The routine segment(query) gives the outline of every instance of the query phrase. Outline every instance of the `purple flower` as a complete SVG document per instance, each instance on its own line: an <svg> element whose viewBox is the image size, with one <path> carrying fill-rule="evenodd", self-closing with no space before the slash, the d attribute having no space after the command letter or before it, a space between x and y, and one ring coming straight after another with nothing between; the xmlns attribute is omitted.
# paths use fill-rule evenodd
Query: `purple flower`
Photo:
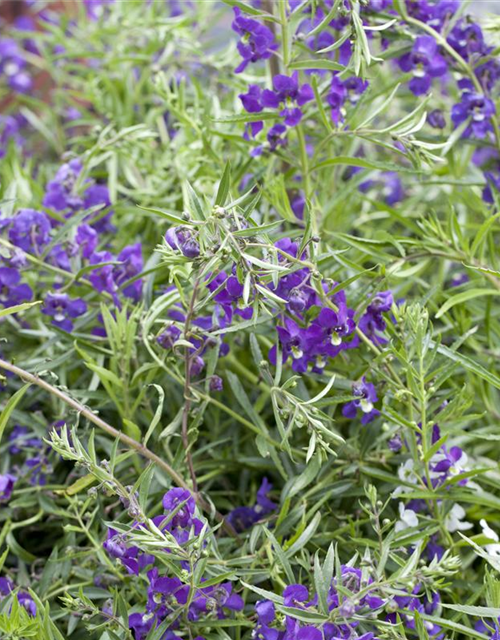
<svg viewBox="0 0 500 640"><path fill-rule="evenodd" d="M15 40L7 38L0 40L0 74L6 77L9 87L14 91L21 93L28 93L32 87L32 78L26 70L26 61L22 51Z"/></svg>
<svg viewBox="0 0 500 640"><path fill-rule="evenodd" d="M200 247L198 242L194 236L192 230L187 227L181 227L173 227L169 228L165 236L166 241L172 249L180 250L185 257L193 259L198 257L200 254Z"/></svg>
<svg viewBox="0 0 500 640"><path fill-rule="evenodd" d="M153 627L155 620L154 616L150 615L145 615L138 613L134 613L129 616L128 623L129 627L134 633L135 640L144 640L149 633Z"/></svg>
<svg viewBox="0 0 500 640"><path fill-rule="evenodd" d="M14 589L14 585L12 581L9 577L0 577L0 596L4 597L9 595Z"/></svg>
<svg viewBox="0 0 500 640"><path fill-rule="evenodd" d="M262 111L264 107L276 109L281 108L280 115L284 120L284 124L288 126L295 126L300 122L302 115L301 106L314 99L314 93L310 85L304 84L299 86L298 79L298 72L295 72L290 76L279 74L273 77L273 90L266 89L262 90L256 85L250 85L248 93L239 95L245 110L249 113L258 113Z"/></svg>
<svg viewBox="0 0 500 640"><path fill-rule="evenodd" d="M210 379L209 386L210 391L214 392L218 392L223 390L223 381L221 377L217 375L212 375Z"/></svg>
<svg viewBox="0 0 500 640"><path fill-rule="evenodd" d="M0 476L0 502L6 502L10 500L13 491L14 485L17 479L14 475L8 473Z"/></svg>
<svg viewBox="0 0 500 640"><path fill-rule="evenodd" d="M269 498L268 494L273 489L267 478L263 478L260 488L257 492L256 503L253 507L238 507L230 512L227 517L227 520L239 533L249 528L261 519L276 509L277 505Z"/></svg>
<svg viewBox="0 0 500 640"><path fill-rule="evenodd" d="M283 592L284 602L285 606L292 607L296 607L307 600L309 596L308 589L304 586L300 584L294 584L287 586Z"/></svg>
<svg viewBox="0 0 500 640"><path fill-rule="evenodd" d="M299 326L296 322L289 318L285 318L285 327L280 326L276 327L282 348L283 357L283 361L286 361L290 355L293 360L292 368L299 373L303 373L307 370L308 352L308 348L307 331ZM270 349L269 357L272 364L276 365L277 351L275 346Z"/></svg>
<svg viewBox="0 0 500 640"><path fill-rule="evenodd" d="M203 370L205 366L205 360L199 355L195 354L189 358L189 365L190 375L194 377L198 376Z"/></svg>
<svg viewBox="0 0 500 640"><path fill-rule="evenodd" d="M28 427L17 425L14 426L9 436L9 454L14 455L21 453L27 448L43 448L43 443L41 439L37 437L33 437L30 433Z"/></svg>
<svg viewBox="0 0 500 640"><path fill-rule="evenodd" d="M181 332L174 324L172 324L164 330L157 338L157 342L162 348L167 349L171 349L176 341L180 338Z"/></svg>
<svg viewBox="0 0 500 640"><path fill-rule="evenodd" d="M500 173L494 173L489 171L484 173L486 184L482 192L482 197L485 202L489 204L494 204L495 200L494 193L496 193L498 198L500 191Z"/></svg>
<svg viewBox="0 0 500 640"><path fill-rule="evenodd" d="M490 119L495 113L495 107L493 102L482 94L466 91L462 94L461 102L452 107L451 116L452 121L456 129L461 123L468 122L468 125L463 133L463 137L468 137L472 136L482 139L492 130L492 125Z"/></svg>
<svg viewBox="0 0 500 640"><path fill-rule="evenodd" d="M487 620L489 621L486 624L484 621L480 620L475 623L474 628L475 630L488 636L492 640L500 640L500 618L494 621Z"/></svg>
<svg viewBox="0 0 500 640"><path fill-rule="evenodd" d="M256 602L255 609L260 623L267 625L272 624L275 618L275 608L273 602L268 600Z"/></svg>
<svg viewBox="0 0 500 640"><path fill-rule="evenodd" d="M337 125L344 121L344 104L348 99L353 105L358 101L361 95L368 88L368 82L356 77L351 77L343 82L337 75L333 75L329 91L326 100L331 109L331 117L333 122Z"/></svg>
<svg viewBox="0 0 500 640"><path fill-rule="evenodd" d="M100 184L93 184L88 187L83 195L83 209L89 209L95 207L100 207L100 209L90 216L90 222L98 233L114 232L115 228L110 221L114 212L110 211L105 215L103 217L100 211L111 206L109 191L106 185Z"/></svg>
<svg viewBox="0 0 500 640"><path fill-rule="evenodd" d="M293 211L295 215L299 220L303 220L304 215L305 203L306 205L305 195L301 190L293 199L290 204Z"/></svg>
<svg viewBox="0 0 500 640"><path fill-rule="evenodd" d="M35 617L37 612L37 608L35 603L31 596L26 592L20 591L17 596L18 601L20 605L24 607L24 608L30 616Z"/></svg>
<svg viewBox="0 0 500 640"><path fill-rule="evenodd" d="M73 327L72 319L76 318L84 314L87 310L87 306L84 300L77 298L72 300L67 294L53 293L49 292L45 299L45 305L41 312L53 318L52 323L55 326L67 332L71 332Z"/></svg>
<svg viewBox="0 0 500 640"><path fill-rule="evenodd" d="M393 303L393 299L392 292L388 291L384 292L379 292L372 300L368 306L367 310L359 320L358 327L370 340L376 344L386 344L387 340L383 335L387 325L382 313L390 310Z"/></svg>
<svg viewBox="0 0 500 640"><path fill-rule="evenodd" d="M45 213L30 209L21 209L15 217L0 220L0 228L5 227L9 227L8 237L10 242L24 251L28 253L32 251L38 253L49 242L51 226L49 219Z"/></svg>
<svg viewBox="0 0 500 640"><path fill-rule="evenodd" d="M481 28L477 23L468 23L464 20L460 20L447 37L448 42L461 56L467 60L473 56L479 57L488 53L491 49L486 46Z"/></svg>
<svg viewBox="0 0 500 640"><path fill-rule="evenodd" d="M237 46L239 52L243 59L239 66L235 70L236 73L242 73L249 63L253 63L263 59L268 59L277 48L273 32L267 27L257 21L242 14L241 10L237 6L234 9L235 18L232 24L232 29L242 37Z"/></svg>
<svg viewBox="0 0 500 640"><path fill-rule="evenodd" d="M46 476L52 472L52 468L46 455L41 454L28 458L25 462L27 468L28 468L30 476L30 484L33 486L38 485L43 487L46 483Z"/></svg>
<svg viewBox="0 0 500 640"><path fill-rule="evenodd" d="M80 209L83 204L82 199L74 193L75 185L83 167L80 159L74 159L69 162L62 165L58 170L54 178L47 185L46 192L42 202L45 207L60 212L69 210L74 211Z"/></svg>
<svg viewBox="0 0 500 640"><path fill-rule="evenodd" d="M242 506L234 508L227 516L227 522L232 525L237 532L242 532L254 525L259 519L253 507Z"/></svg>
<svg viewBox="0 0 500 640"><path fill-rule="evenodd" d="M121 285L125 283L130 279L139 274L143 269L142 246L140 242L126 247L119 253L117 260L123 263L114 269L114 279L117 285ZM123 289L123 295L138 302L142 293L142 279L137 279Z"/></svg>
<svg viewBox="0 0 500 640"><path fill-rule="evenodd" d="M321 631L315 627L309 625L300 628L296 636L296 640L323 640L323 635Z"/></svg>
<svg viewBox="0 0 500 640"><path fill-rule="evenodd" d="M400 58L399 63L400 68L406 72L412 72L413 77L409 85L411 91L416 95L423 95L429 91L433 78L441 76L445 74L447 70L447 65L445 59L439 54L437 44L435 40L432 36L419 36L415 41L412 51Z"/></svg>
<svg viewBox="0 0 500 640"><path fill-rule="evenodd" d="M183 584L179 578L160 577L156 567L148 572L149 587L147 592L148 596L148 600L147 609L149 613L155 613L158 619L162 619L173 610L170 605L174 604L174 599L177 604L184 605L187 603L189 592L189 586Z"/></svg>
<svg viewBox="0 0 500 640"><path fill-rule="evenodd" d="M75 242L78 246L84 259L89 259L97 247L99 239L96 230L87 224L83 224L78 227L75 238Z"/></svg>
<svg viewBox="0 0 500 640"><path fill-rule="evenodd" d="M239 94L239 97L242 103L244 109L249 113L259 113L263 110L262 97L262 89L257 85L249 85L247 94Z"/></svg>
<svg viewBox="0 0 500 640"><path fill-rule="evenodd" d="M98 20L102 16L107 5L113 4L115 0L83 0L86 11L89 18L93 20Z"/></svg>
<svg viewBox="0 0 500 640"><path fill-rule="evenodd" d="M270 151L274 151L280 146L286 146L287 142L286 136L285 136L287 129L285 125L280 123L277 123L270 128L267 134L267 138L269 145Z"/></svg>
<svg viewBox="0 0 500 640"><path fill-rule="evenodd" d="M353 390L354 400L344 405L342 412L345 418L355 418L359 409L363 412L362 424L365 425L373 421L380 413L373 405L378 401L375 386L371 383L367 383L364 376L361 382L353 384Z"/></svg>
<svg viewBox="0 0 500 640"><path fill-rule="evenodd" d="M330 90L327 96L326 100L331 108L331 117L333 122L337 125L343 121L343 106L347 96L347 90L343 82L338 77L333 75Z"/></svg>
<svg viewBox="0 0 500 640"><path fill-rule="evenodd" d="M352 318L352 312L347 307L344 302L338 306L338 311L334 311L328 307L321 310L316 320L312 323L310 333L311 339L320 339L323 341L326 337L330 344L326 346L326 353L332 357L337 356L337 351L330 348L332 346L336 348L340 347L346 337L350 336L355 329L355 324Z"/></svg>
<svg viewBox="0 0 500 640"><path fill-rule="evenodd" d="M26 126L27 122L23 116L19 114L13 115L0 115L0 158L4 157L6 149L11 140L18 149L22 147L25 141L21 133L22 129Z"/></svg>
<svg viewBox="0 0 500 640"><path fill-rule="evenodd" d="M21 276L17 269L8 267L0 267L0 304L7 308L18 305L22 303L30 301L33 297L33 293L30 287L26 284L20 284Z"/></svg>
<svg viewBox="0 0 500 640"><path fill-rule="evenodd" d="M103 547L108 554L114 558L119 559L129 574L138 575L140 570L154 563L154 556L141 552L138 547L132 546L128 546L124 535L109 527L107 534L107 538L103 543Z"/></svg>
<svg viewBox="0 0 500 640"><path fill-rule="evenodd" d="M371 300L367 308L367 311L372 314L374 314L391 311L390 310L393 304L394 300L392 292L390 290L386 291L378 292Z"/></svg>
<svg viewBox="0 0 500 640"><path fill-rule="evenodd" d="M189 490L178 488L174 488L165 493L162 502L164 508L167 513L176 512L170 520L167 525L168 530L179 527L182 528L190 526L195 510L195 501Z"/></svg>
<svg viewBox="0 0 500 640"><path fill-rule="evenodd" d="M452 278L450 282L450 286L453 287L457 287L468 282L469 282L469 278L468 274L464 273L458 273L460 274L455 274Z"/></svg>
<svg viewBox="0 0 500 640"><path fill-rule="evenodd" d="M432 128L439 129L444 129L446 126L446 120L443 113L441 109L436 109L428 113L427 117L427 121Z"/></svg>
<svg viewBox="0 0 500 640"><path fill-rule="evenodd" d="M98 292L106 292L111 294L116 300L116 294L117 286L114 280L114 272L113 265L109 264L104 264L103 266L92 270L89 276L89 280ZM103 251L99 252L94 252L90 257L88 262L92 265L96 265L115 261L114 260L114 256L108 251Z"/></svg>
<svg viewBox="0 0 500 640"><path fill-rule="evenodd" d="M446 446L442 446L436 454L430 459L430 470L431 480L434 487L440 486L453 476L463 473L467 468L467 456L463 450L458 446L454 446L448 449ZM461 486L467 484L467 477L457 482Z"/></svg>

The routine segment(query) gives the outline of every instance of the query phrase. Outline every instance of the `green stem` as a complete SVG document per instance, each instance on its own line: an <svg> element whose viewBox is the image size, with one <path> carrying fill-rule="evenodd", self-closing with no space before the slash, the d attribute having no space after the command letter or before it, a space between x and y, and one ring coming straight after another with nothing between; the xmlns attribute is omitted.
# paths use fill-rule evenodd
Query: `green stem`
<svg viewBox="0 0 500 640"><path fill-rule="evenodd" d="M289 72L288 71L288 67L290 63L290 46L288 26L287 8L288 4L288 0L278 0L279 4L281 26L282 38L283 60L283 64L285 69L285 73Z"/></svg>

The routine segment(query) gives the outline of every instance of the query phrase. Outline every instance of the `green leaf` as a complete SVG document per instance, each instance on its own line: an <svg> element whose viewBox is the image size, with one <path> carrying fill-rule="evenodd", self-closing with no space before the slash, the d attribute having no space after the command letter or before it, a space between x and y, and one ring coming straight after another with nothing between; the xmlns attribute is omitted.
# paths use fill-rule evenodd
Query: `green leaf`
<svg viewBox="0 0 500 640"><path fill-rule="evenodd" d="M228 124L233 123L241 123L245 124L250 122L254 122L271 120L275 120L279 118L279 115L275 112L263 112L254 114L250 113L244 113L225 117L214 120L214 122L223 124L226 123Z"/></svg>
<svg viewBox="0 0 500 640"><path fill-rule="evenodd" d="M445 608L454 610L467 615L479 617L485 617L492 618L496 620L500 617L500 609L496 608L481 606L472 606L463 604L457 605L443 603L442 606Z"/></svg>
<svg viewBox="0 0 500 640"><path fill-rule="evenodd" d="M317 512L311 521L302 533L298 538L286 551L286 557L292 557L301 549L307 544L314 534L316 530L319 525L321 518L321 514Z"/></svg>
<svg viewBox="0 0 500 640"><path fill-rule="evenodd" d="M344 71L346 67L336 62L330 60L322 59L307 59L293 62L289 66L290 69L299 70L321 70L340 71Z"/></svg>
<svg viewBox="0 0 500 640"><path fill-rule="evenodd" d="M249 584L242 580L241 582L245 588L247 588L256 593L262 597L278 604L284 604L284 598L274 593Z"/></svg>
<svg viewBox="0 0 500 640"><path fill-rule="evenodd" d="M272 543L273 554L275 554L279 564L281 565L285 572L289 584L295 583L295 577L290 563L287 556L271 531L264 526L263 530L265 534Z"/></svg>
<svg viewBox="0 0 500 640"><path fill-rule="evenodd" d="M204 221L206 218L203 207L198 197L198 196L189 182L185 182L185 188L187 193L187 197L189 205L189 209L194 219L200 221Z"/></svg>
<svg viewBox="0 0 500 640"><path fill-rule="evenodd" d="M363 158L347 156L340 156L328 159L312 167L310 171L314 171L338 165L343 165L386 171L401 173L421 173L423 172L414 168L406 167L400 165Z"/></svg>
<svg viewBox="0 0 500 640"><path fill-rule="evenodd" d="M224 172L219 185L215 200L215 206L223 206L225 203L229 192L231 181L231 172L230 163L228 162L225 167Z"/></svg>
<svg viewBox="0 0 500 640"><path fill-rule="evenodd" d="M0 443L2 438L5 428L12 413L25 394L28 389L32 384L26 384L18 390L11 396L0 415Z"/></svg>
<svg viewBox="0 0 500 640"><path fill-rule="evenodd" d="M187 221L173 213L172 212L161 209L145 207L139 205L135 205L140 209L152 213L161 217L176 225L191 225L194 223Z"/></svg>
<svg viewBox="0 0 500 640"><path fill-rule="evenodd" d="M450 620L434 616L430 616L422 613L420 614L422 619L431 622L451 631L455 631L463 637L468 639L473 638L480 640L488 640L488 636L477 631L472 628L466 626L452 621Z"/></svg>
<svg viewBox="0 0 500 640"><path fill-rule="evenodd" d="M144 446L146 446L157 425L159 424L162 415L165 396L163 388L156 384L152 385L158 392L159 396L159 400L158 405L152 420L144 438Z"/></svg>
<svg viewBox="0 0 500 640"><path fill-rule="evenodd" d="M24 303L5 308L0 311L0 318L1 318L17 313L21 312L35 306L42 304L42 301L36 301L34 302Z"/></svg>
<svg viewBox="0 0 500 640"><path fill-rule="evenodd" d="M483 379L498 389L500 389L500 379L497 375L490 371L489 371L469 357L459 353L441 344L437 349L439 353L443 355L451 360L460 364L467 370ZM434 348L434 343L431 343L431 348Z"/></svg>
<svg viewBox="0 0 500 640"><path fill-rule="evenodd" d="M499 296L500 292L492 289L480 288L464 291L449 298L442 306L435 315L435 318L440 318L449 310L456 305L478 297L491 296Z"/></svg>

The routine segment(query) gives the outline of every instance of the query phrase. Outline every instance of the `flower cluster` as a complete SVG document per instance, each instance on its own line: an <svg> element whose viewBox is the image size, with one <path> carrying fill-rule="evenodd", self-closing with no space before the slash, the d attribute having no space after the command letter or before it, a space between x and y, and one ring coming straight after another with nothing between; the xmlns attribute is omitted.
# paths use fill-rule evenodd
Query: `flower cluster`
<svg viewBox="0 0 500 640"><path fill-rule="evenodd" d="M431 615L439 609L440 597L436 591L429 598L421 585L417 585L411 594L391 597L387 595L374 583L373 579L354 566L341 565L341 589L337 584L337 578L333 578L326 597L330 620L318 625L301 622L304 618L298 612L312 610L318 606L318 594L310 598L308 588L301 584L293 584L286 587L282 595L282 602L290 613L285 614L283 623L274 603L269 600L263 600L256 603L255 610L258 622L253 635L261 640L277 640L281 638L285 640L376 640L376 631L370 621L379 617L392 624L397 624L399 616L403 615L408 629L415 629L414 611ZM441 628L431 623L425 626L430 637L440 638ZM292 613L292 609L298 609L296 618Z"/></svg>
<svg viewBox="0 0 500 640"><path fill-rule="evenodd" d="M155 556L143 552L136 546L127 544L127 536L109 528L106 542L102 544L110 556L119 560L131 575L138 575L147 568L146 576L148 584L146 609L144 613L136 612L129 615L129 627L134 632L136 640L143 640L151 630L156 628L167 620L171 619L170 631L174 632L180 626L175 611L189 603L187 617L191 621L208 618L224 618L232 611L240 611L243 607L243 602L240 596L233 592L232 584L228 582L198 588L191 594L191 587L177 576L171 577L160 573L161 569L155 566ZM195 514L195 500L188 490L176 488L168 491L164 496L162 502L165 513L152 519L152 523L162 532L173 537L175 544L163 550L167 553L175 552L175 545L186 546L201 533L205 525ZM132 531L148 528L146 524L135 522L132 527ZM190 567L189 562L182 560L179 567L187 571ZM201 578L201 585L207 579Z"/></svg>
<svg viewBox="0 0 500 640"><path fill-rule="evenodd" d="M0 269L0 301L6 308L30 301L35 297L31 286L22 281L21 269L26 267L30 258L43 259L49 264L68 272L76 272L85 266L90 272L87 279L97 292L110 295L116 306L120 307L120 294L137 302L142 294L142 280L136 276L143 270L142 245L137 243L126 246L116 256L106 249L99 251L102 235L114 229L110 220L112 215L107 187L87 180L79 190L78 183L83 166L80 160L76 159L62 165L47 186L42 203L45 208L69 218L78 213L89 211L89 215L73 232L72 238L56 243L52 240L64 222L60 217L49 217L45 212L32 209L20 209L14 216L0 218L0 227L11 246L8 252L0 256L4 264ZM59 290L63 284L55 281L54 290L45 293L43 313L52 319L52 325L66 332L72 332L75 319L87 313L87 304L81 297L73 297Z"/></svg>
<svg viewBox="0 0 500 640"><path fill-rule="evenodd" d="M233 30L242 37L237 46L239 52L243 59L235 70L236 73L242 73L250 63L254 63L260 60L266 60L275 52L278 46L275 40L273 32L267 27L256 20L243 15L240 8L236 7L234 9L235 17L232 26Z"/></svg>
<svg viewBox="0 0 500 640"><path fill-rule="evenodd" d="M270 151L274 151L278 146L286 144L286 137L287 127L293 127L299 124L303 116L302 106L314 99L314 93L312 87L307 83L299 85L298 72L294 72L291 76L280 74L273 76L273 89L262 89L257 85L250 85L247 93L238 95L246 112L252 114L262 113L265 108L279 109L278 115L283 121L275 124L268 130L267 137ZM263 121L253 121L247 126L245 135L247 139L256 137L264 127ZM252 155L259 155L264 148L260 146L253 150Z"/></svg>

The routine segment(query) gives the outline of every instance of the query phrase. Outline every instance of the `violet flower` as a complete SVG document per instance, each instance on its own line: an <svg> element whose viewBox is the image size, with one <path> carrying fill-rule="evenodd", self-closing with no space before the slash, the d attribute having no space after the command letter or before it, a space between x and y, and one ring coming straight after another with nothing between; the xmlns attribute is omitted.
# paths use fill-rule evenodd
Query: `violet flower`
<svg viewBox="0 0 500 640"><path fill-rule="evenodd" d="M166 241L172 249L179 250L186 257L192 259L197 258L200 254L200 247L198 242L194 236L193 232L190 228L181 226L179 227L173 227L169 228L165 236Z"/></svg>
<svg viewBox="0 0 500 640"><path fill-rule="evenodd" d="M66 332L71 332L73 328L73 324L72 320L84 314L87 310L87 305L84 300L79 298L73 299L66 294L54 293L49 292L46 296L45 303L42 313L53 318L52 324Z"/></svg>
<svg viewBox="0 0 500 640"><path fill-rule="evenodd" d="M410 90L416 95L422 95L427 93L431 86L433 78L443 76L447 71L447 64L444 58L440 55L436 41L432 36L419 36L415 41L412 51L399 59L399 66L403 71L412 73L413 77L409 84Z"/></svg>
<svg viewBox="0 0 500 640"><path fill-rule="evenodd" d="M0 267L0 304L6 308L18 305L25 302L29 302L33 298L33 293L30 287L26 284L21 282L21 275L17 269L8 267Z"/></svg>
<svg viewBox="0 0 500 640"><path fill-rule="evenodd" d="M235 18L231 26L234 31L243 37L237 44L238 50L243 59L239 66L235 69L235 73L240 73L245 70L249 63L254 63L260 60L268 59L278 47L271 29L263 25L258 21L247 16L243 15L239 7L234 7Z"/></svg>
<svg viewBox="0 0 500 640"><path fill-rule="evenodd" d="M495 108L494 104L490 99L483 95L475 92L465 91L462 95L461 102L452 107L451 118L455 128L465 122L469 122L463 133L463 137L468 137L473 136L480 139L485 138L489 132L493 130L490 118L495 114Z"/></svg>
<svg viewBox="0 0 500 640"><path fill-rule="evenodd" d="M0 476L0 502L6 502L10 500L13 491L14 485L17 479L14 475L8 473Z"/></svg>
<svg viewBox="0 0 500 640"><path fill-rule="evenodd" d="M33 85L32 78L26 70L26 61L22 51L19 47L18 43L14 40L9 38L0 39L0 74L5 77L10 88L14 91L20 93L26 93L30 91Z"/></svg>
<svg viewBox="0 0 500 640"><path fill-rule="evenodd" d="M378 400L375 387L372 383L365 382L367 378L363 377L361 382L353 384L353 394L356 398L344 405L342 412L344 416L351 419L356 417L359 409L363 414L361 422L365 425L373 421L381 413L373 406Z"/></svg>
<svg viewBox="0 0 500 640"><path fill-rule="evenodd" d="M17 247L28 253L40 253L44 246L49 242L51 226L49 219L45 213L31 209L21 209L14 217L0 220L0 229L5 227L9 228L8 235L9 241Z"/></svg>

